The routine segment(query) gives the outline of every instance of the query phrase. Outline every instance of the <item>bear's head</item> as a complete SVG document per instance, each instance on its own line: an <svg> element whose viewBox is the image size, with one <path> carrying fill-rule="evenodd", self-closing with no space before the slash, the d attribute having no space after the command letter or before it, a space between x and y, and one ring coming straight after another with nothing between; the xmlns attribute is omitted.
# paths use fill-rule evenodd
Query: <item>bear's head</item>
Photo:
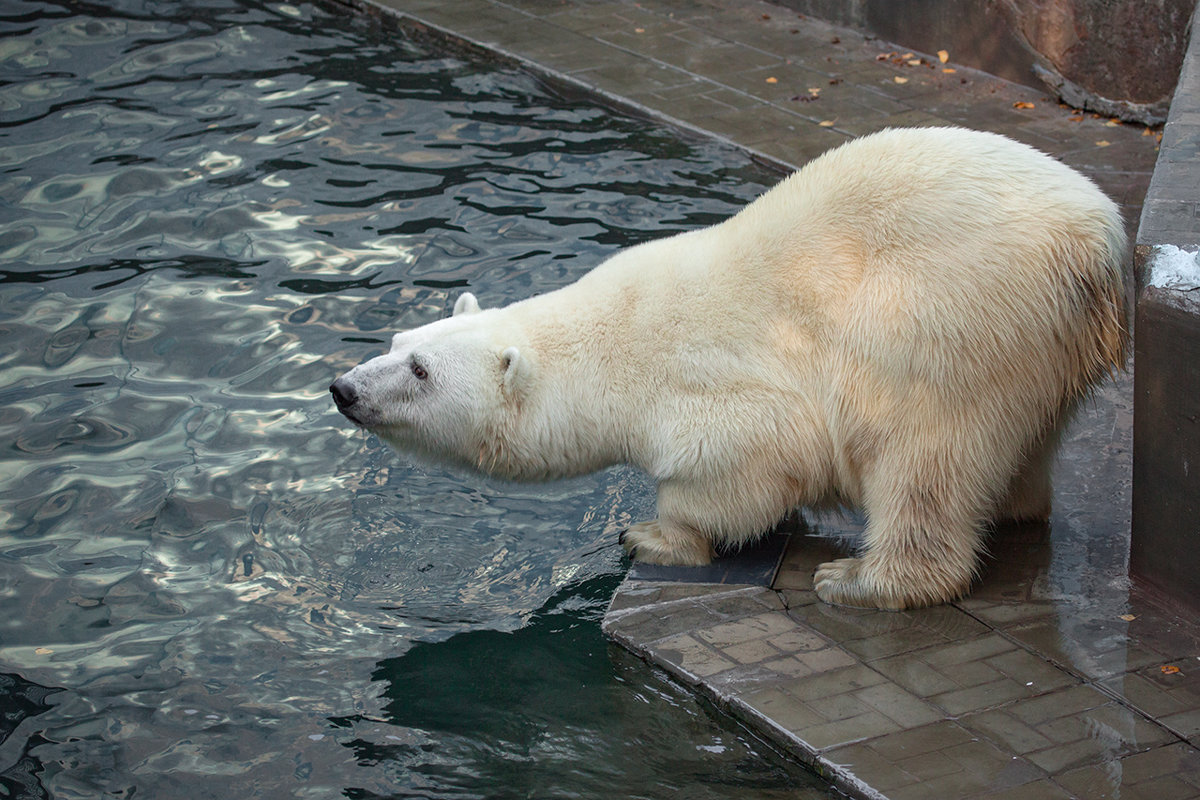
<svg viewBox="0 0 1200 800"><path fill-rule="evenodd" d="M355 367L332 383L330 390L338 410L355 424L373 432L397 449L437 460L485 468L496 441L533 370L513 341L517 339L500 310L482 310L473 295L465 292L456 302L452 316L393 336L390 351Z"/></svg>

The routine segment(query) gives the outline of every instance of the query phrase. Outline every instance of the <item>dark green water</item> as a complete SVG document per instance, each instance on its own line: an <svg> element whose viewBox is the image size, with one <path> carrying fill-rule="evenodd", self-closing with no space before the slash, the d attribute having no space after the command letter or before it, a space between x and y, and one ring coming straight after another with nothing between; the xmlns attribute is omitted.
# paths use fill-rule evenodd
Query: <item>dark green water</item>
<svg viewBox="0 0 1200 800"><path fill-rule="evenodd" d="M0 796L28 798L373 797L825 797L810 778L600 636L599 619L623 572L616 533L651 510L652 488L630 469L542 487L506 485L409 464L342 421L326 395L332 378L383 349L392 332L443 316L463 286L495 305L563 285L621 246L723 219L773 180L736 153L554 95L526 76L426 51L375 25L323 7L241 3L58 3L10 0L0 7L0 703Z"/></svg>

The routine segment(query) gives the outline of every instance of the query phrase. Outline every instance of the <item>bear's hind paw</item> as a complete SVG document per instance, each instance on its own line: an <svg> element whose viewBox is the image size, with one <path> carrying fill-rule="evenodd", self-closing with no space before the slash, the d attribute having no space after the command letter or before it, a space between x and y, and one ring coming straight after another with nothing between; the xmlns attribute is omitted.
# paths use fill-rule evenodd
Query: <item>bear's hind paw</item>
<svg viewBox="0 0 1200 800"><path fill-rule="evenodd" d="M620 535L619 540L632 559L649 564L687 566L702 566L710 563L713 556L712 546L707 539L695 533L674 529L665 531L659 520L635 524Z"/></svg>

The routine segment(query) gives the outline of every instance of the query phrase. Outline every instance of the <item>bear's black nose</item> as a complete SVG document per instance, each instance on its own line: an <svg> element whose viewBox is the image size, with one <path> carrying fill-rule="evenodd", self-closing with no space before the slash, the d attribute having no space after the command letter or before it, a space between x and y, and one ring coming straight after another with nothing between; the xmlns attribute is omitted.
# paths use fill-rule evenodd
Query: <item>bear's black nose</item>
<svg viewBox="0 0 1200 800"><path fill-rule="evenodd" d="M358 394L354 386L343 377L336 380L330 387L330 392L332 393L334 401L340 411L344 412L355 405L358 400Z"/></svg>

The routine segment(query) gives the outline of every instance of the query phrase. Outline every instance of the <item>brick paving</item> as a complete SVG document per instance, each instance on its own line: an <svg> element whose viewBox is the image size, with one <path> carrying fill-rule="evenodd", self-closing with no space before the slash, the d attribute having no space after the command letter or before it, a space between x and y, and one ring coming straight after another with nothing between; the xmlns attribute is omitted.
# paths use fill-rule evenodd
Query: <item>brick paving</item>
<svg viewBox="0 0 1200 800"><path fill-rule="evenodd" d="M810 579L815 565L840 552L857 527L852 519L796 517L759 549L702 570L634 567L614 598L603 627L614 640L665 669L803 760L852 797L935 800L963 798L1154 798L1200 798L1200 628L1187 608L1128 579L1132 387L1126 375L1102 389L1068 434L1056 470L1055 511L1049 525L1010 526L993 532L981 579L967 598L942 607L895 613L831 607L816 600ZM929 54L916 53L764 3L709 0L409 0L349 0L356 7L397 12L410 32L427 33L520 65L564 89L584 91L601 102L730 141L780 168L794 166L853 137L892 126L953 124L1000 132L1043 149L1089 175L1121 205L1133 235L1157 158L1156 132L1064 108L1035 89L1014 85Z"/></svg>

